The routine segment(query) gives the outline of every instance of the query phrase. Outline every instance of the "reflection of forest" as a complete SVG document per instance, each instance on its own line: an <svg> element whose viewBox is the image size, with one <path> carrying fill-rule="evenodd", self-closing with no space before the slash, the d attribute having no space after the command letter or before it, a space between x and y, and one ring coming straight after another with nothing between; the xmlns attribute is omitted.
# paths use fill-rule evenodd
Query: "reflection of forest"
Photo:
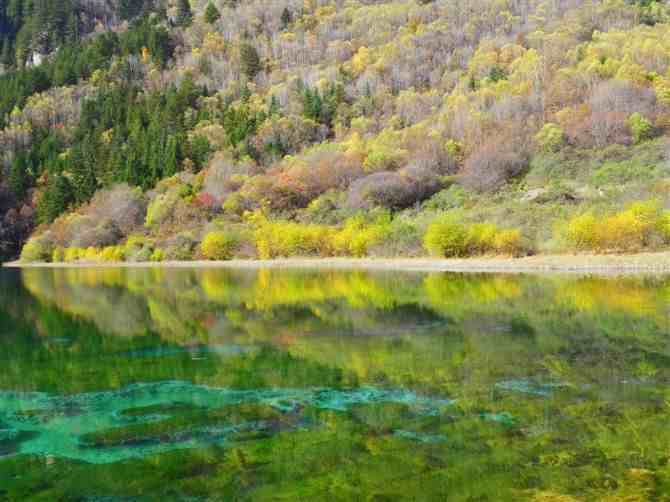
<svg viewBox="0 0 670 502"><path fill-rule="evenodd" d="M315 490L326 490L342 476L378 486L391 465L404 493L440 493L445 483L456 483L465 492L494 494L514 488L499 500L514 500L518 490L537 490L539 500L580 500L540 497L577 492L587 500L656 500L670 485L667 446L670 442L670 367L669 322L670 278L617 278L513 275L409 274L344 272L123 269L30 269L0 274L0 339L2 343L0 389L37 390L64 395L123 388L138 382L184 381L224 389L355 389L362 385L390 389L410 389L418 395L456 399L446 415L415 422L403 404L354 406L348 413L304 410L320 426L246 443L230 454L210 457L225 467L202 477L203 493L224 493L217 483L252 475L280 482L294 475L297 488L319 468L325 488L314 481ZM164 436L197 419L205 423L212 417L190 408L189 412L155 424L102 431L96 440L107 441L142 431ZM173 469L199 462L199 452L157 456L146 464L174 462ZM447 449L415 440L420 436L446 438ZM405 486L407 469L426 478L414 488ZM350 458L356 458L356 472L345 472ZM274 468L294 472L273 478ZM39 480L42 472L35 468L30 475ZM27 469L17 459L17 473ZM0 476L9 464L0 462Z"/></svg>
<svg viewBox="0 0 670 502"><path fill-rule="evenodd" d="M610 379L614 367L627 374L651 372L657 377L667 374L669 353L665 336L669 330L667 306L670 301L670 278L624 278L437 273L427 274L326 271L123 269L27 269L22 272L23 285L42 303L96 324L100 332L134 337L152 332L163 341L188 346L200 344L271 345L292 355L346 370L358 379L422 383L427 386L450 389L478 376L485 382L497 375L526 375L530 369L559 378L586 381ZM635 351L625 348L634 342Z"/></svg>

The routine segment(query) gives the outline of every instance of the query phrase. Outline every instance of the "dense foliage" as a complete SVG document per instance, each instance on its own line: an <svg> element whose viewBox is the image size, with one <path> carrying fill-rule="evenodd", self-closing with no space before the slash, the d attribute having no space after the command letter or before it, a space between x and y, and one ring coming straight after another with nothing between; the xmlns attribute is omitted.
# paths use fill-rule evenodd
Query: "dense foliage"
<svg viewBox="0 0 670 502"><path fill-rule="evenodd" d="M242 233L252 245L239 247L244 255L285 255L285 251L260 252L251 240L259 213L271 223L329 227L329 233L342 231L352 217L372 225L382 212L390 217L389 253L424 254L423 237L432 221L452 220L462 228L485 223L512 231L503 236L520 243L513 252L556 251L578 248L559 227L581 214L607 215L622 211L634 200L655 201L661 212L670 205L667 135L670 119L670 5L660 1L539 2L436 2L309 3L299 7L283 1L275 4L180 0L145 8L121 1L107 25L120 22L115 28L86 37L54 39L49 57L38 65L19 67L0 76L0 101L5 189L9 206L37 223L51 223L67 212L81 211L96 192L124 183L144 189L151 211L144 224L118 236L112 245L123 245L132 234L144 237L161 249L178 248L180 257L196 252L210 225ZM456 254L509 252L511 246L469 246ZM636 240L635 249L665 247L667 242L660 238ZM620 245L607 245L598 250L622 250ZM55 239L56 246L70 246L67 240ZM131 24L120 21L138 16ZM52 231L43 225L37 233Z"/></svg>

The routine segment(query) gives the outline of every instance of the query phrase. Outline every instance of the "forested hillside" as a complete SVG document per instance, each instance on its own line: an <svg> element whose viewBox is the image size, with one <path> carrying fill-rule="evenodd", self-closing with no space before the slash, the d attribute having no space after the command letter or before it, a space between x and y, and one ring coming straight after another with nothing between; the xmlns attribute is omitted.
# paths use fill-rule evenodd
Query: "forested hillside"
<svg viewBox="0 0 670 502"><path fill-rule="evenodd" d="M314 255L422 255L454 256L575 251L620 252L661 249L670 246L670 4L660 0L462 0L408 1L180 0L156 3L127 0L9 0L0 13L3 73L0 77L0 139L2 162L0 243L5 259L15 255L30 232L34 234L22 251L24 260L147 260Z"/></svg>

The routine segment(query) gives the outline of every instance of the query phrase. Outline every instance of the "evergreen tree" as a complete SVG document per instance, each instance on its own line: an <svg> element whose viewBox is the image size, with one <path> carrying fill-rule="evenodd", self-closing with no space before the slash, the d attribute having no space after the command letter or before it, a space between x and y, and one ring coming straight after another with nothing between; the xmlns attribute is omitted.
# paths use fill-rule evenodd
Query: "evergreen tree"
<svg viewBox="0 0 670 502"><path fill-rule="evenodd" d="M2 45L2 49L0 55L0 63L6 66L11 66L14 62L14 58L13 49L11 43L9 39L5 39Z"/></svg>
<svg viewBox="0 0 670 502"><path fill-rule="evenodd" d="M164 155L163 176L170 177L177 173L178 169L178 145L176 137L173 135L169 135L167 139L165 151Z"/></svg>
<svg viewBox="0 0 670 502"><path fill-rule="evenodd" d="M38 216L38 220L42 223L49 223L54 220L68 208L73 199L73 195L72 188L67 178L61 174L49 175L46 188L39 202L37 210Z"/></svg>
<svg viewBox="0 0 670 502"><path fill-rule="evenodd" d="M210 24L213 24L220 19L221 16L219 11L215 5L211 2L209 2L206 8L204 15L205 21Z"/></svg>
<svg viewBox="0 0 670 502"><path fill-rule="evenodd" d="M28 168L25 156L20 153L11 165L9 175L8 182L11 190L19 201L25 197L28 186L28 179L27 168Z"/></svg>
<svg viewBox="0 0 670 502"><path fill-rule="evenodd" d="M191 9L189 0L178 0L177 14L176 21L177 25L184 27L191 25L193 15Z"/></svg>
<svg viewBox="0 0 670 502"><path fill-rule="evenodd" d="M72 179L74 199L79 203L88 202L98 188L98 183L96 173L97 169L96 153L95 142L91 135L87 135L81 144L72 149Z"/></svg>
<svg viewBox="0 0 670 502"><path fill-rule="evenodd" d="M280 111L280 105L278 100L275 95L272 95L271 100L269 107L269 115L272 116L279 115Z"/></svg>
<svg viewBox="0 0 670 502"><path fill-rule="evenodd" d="M260 58L257 51L254 46L253 46L247 42L243 42L240 47L240 64L242 73L250 80L254 78L261 70L261 65Z"/></svg>
<svg viewBox="0 0 670 502"><path fill-rule="evenodd" d="M286 7L285 7L282 12L281 17L281 25L283 30L285 30L288 28L292 21L292 16L290 10Z"/></svg>

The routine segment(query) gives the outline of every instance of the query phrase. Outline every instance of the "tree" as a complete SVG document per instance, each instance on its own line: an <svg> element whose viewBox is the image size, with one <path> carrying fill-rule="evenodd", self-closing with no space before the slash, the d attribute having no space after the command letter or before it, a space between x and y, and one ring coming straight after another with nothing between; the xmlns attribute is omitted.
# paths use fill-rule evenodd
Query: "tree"
<svg viewBox="0 0 670 502"><path fill-rule="evenodd" d="M286 30L291 23L292 21L292 15L288 7L285 7L282 12L281 17L281 25L283 30Z"/></svg>
<svg viewBox="0 0 670 502"><path fill-rule="evenodd" d="M68 206L73 200L72 188L67 178L60 174L49 176L46 188L41 198L37 208L39 221L45 223L50 223L62 213L66 210Z"/></svg>
<svg viewBox="0 0 670 502"><path fill-rule="evenodd" d="M19 155L14 161L11 166L8 180L10 188L19 201L25 196L28 185L27 163L24 155Z"/></svg>
<svg viewBox="0 0 670 502"><path fill-rule="evenodd" d="M253 46L247 42L243 42L240 47L240 65L242 73L246 75L249 80L253 79L258 74L261 69L261 65L260 58L257 51L254 46Z"/></svg>
<svg viewBox="0 0 670 502"><path fill-rule="evenodd" d="M207 23L212 24L219 20L221 16L219 11L215 5L210 1L207 6L204 14L204 18Z"/></svg>
<svg viewBox="0 0 670 502"><path fill-rule="evenodd" d="M191 25L193 15L191 9L189 0L178 0L177 14L176 21L177 25L184 27Z"/></svg>

